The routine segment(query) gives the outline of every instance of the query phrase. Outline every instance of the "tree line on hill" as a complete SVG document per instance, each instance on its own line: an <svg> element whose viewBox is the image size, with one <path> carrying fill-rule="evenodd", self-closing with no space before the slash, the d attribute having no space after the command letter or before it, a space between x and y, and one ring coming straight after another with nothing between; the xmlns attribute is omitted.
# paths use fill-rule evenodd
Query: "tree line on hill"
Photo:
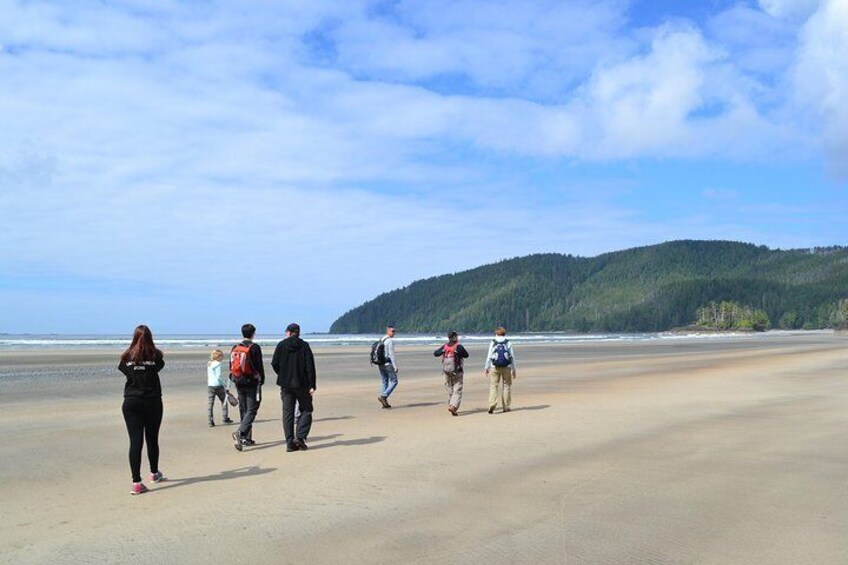
<svg viewBox="0 0 848 565"><path fill-rule="evenodd" d="M773 250L763 246L727 241L677 241L586 258L559 254L539 254L507 260L458 273L429 278L383 294L344 314L330 327L333 333L379 333L389 321L406 332L441 332L451 328L466 332L488 332L498 325L504 325L511 331L648 332L717 321L703 316L724 303L736 304L734 322L750 329L765 327L817 329L845 325L848 305L848 247L831 247L800 250Z"/></svg>

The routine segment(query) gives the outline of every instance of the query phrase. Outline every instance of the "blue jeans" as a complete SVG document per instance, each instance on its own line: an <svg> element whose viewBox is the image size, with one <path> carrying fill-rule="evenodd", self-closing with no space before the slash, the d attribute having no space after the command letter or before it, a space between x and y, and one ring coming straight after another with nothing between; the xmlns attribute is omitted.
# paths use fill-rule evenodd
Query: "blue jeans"
<svg viewBox="0 0 848 565"><path fill-rule="evenodd" d="M398 385L398 381L397 374L392 365L388 364L389 365L384 365L379 368L381 379L381 396L388 398Z"/></svg>

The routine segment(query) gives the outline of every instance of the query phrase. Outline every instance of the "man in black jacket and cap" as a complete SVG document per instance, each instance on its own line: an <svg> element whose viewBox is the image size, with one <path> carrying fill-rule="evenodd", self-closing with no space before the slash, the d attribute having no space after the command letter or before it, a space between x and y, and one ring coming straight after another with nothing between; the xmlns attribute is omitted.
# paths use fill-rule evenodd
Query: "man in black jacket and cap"
<svg viewBox="0 0 848 565"><path fill-rule="evenodd" d="M316 389L316 374L313 354L308 343L300 338L300 325L293 323L286 328L286 338L277 344L272 361L272 366L277 376L277 385L281 387L282 413L282 423L288 452L308 449L305 442L311 428L313 407L312 396ZM300 414L295 427L295 403L299 405Z"/></svg>

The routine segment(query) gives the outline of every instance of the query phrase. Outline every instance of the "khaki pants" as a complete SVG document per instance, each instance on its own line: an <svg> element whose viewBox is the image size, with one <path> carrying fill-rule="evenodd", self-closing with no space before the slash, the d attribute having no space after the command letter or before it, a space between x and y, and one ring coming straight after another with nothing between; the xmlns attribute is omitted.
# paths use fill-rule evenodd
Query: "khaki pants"
<svg viewBox="0 0 848 565"><path fill-rule="evenodd" d="M445 374L445 380L446 378L445 387L446 391L449 396L449 405L457 409L460 407L462 398L464 373L461 371L453 374Z"/></svg>
<svg viewBox="0 0 848 565"><path fill-rule="evenodd" d="M511 404L512 370L510 366L504 367L496 367L492 366L489 371L490 381L489 408L493 408L497 407L498 398L500 395L501 403L504 409L509 409ZM499 392L499 383L503 381L502 391Z"/></svg>

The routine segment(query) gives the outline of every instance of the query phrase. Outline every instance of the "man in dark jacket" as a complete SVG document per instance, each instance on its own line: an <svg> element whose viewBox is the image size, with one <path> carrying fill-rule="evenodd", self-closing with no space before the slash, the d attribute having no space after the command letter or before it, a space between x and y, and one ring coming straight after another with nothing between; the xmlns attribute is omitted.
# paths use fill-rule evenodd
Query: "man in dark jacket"
<svg viewBox="0 0 848 565"><path fill-rule="evenodd" d="M252 438L252 426L257 414L261 400L261 387L265 381L265 375L261 349L259 345L252 342L256 332L255 326L251 324L244 324L241 329L244 339L232 349L230 360L230 376L236 385L241 421L238 430L233 433L234 445L238 451L242 451L244 446L248 446L256 444Z"/></svg>
<svg viewBox="0 0 848 565"><path fill-rule="evenodd" d="M293 322L286 329L286 338L277 344L273 357L272 366L277 376L277 383L281 388L282 412L282 423L288 452L308 449L305 441L311 428L313 407L312 396L316 389L316 372L313 354L308 343L300 338L300 326ZM299 405L300 412L295 431L295 402Z"/></svg>

